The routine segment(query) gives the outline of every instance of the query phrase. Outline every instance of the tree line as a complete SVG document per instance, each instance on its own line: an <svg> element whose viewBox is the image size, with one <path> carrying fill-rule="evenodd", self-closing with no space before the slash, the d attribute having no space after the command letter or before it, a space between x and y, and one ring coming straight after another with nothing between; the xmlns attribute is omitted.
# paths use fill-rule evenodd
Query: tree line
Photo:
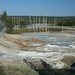
<svg viewBox="0 0 75 75"><path fill-rule="evenodd" d="M17 18L19 18L20 19L20 26L24 25L24 26L31 25L31 24L36 24L36 21L37 23L43 23L43 20L44 20L44 23L46 23L46 18L47 18L47 22L49 26L49 24L51 25L52 24L52 25L56 25L56 26L75 26L75 17L51 17L51 16L37 16L37 19L36 19L36 16L30 16L30 18L29 18L29 16L7 16L7 14L5 10L1 16L0 19L2 22L5 23L6 26L7 27L7 30L6 31L7 33L11 33L13 31L14 25L17 25ZM15 18L12 18L12 17L15 17ZM30 19L32 20L30 21ZM14 21L14 23L12 23ZM39 21L40 18L40 21ZM15 21L14 20L15 20Z"/></svg>
<svg viewBox="0 0 75 75"><path fill-rule="evenodd" d="M75 26L75 18L71 18L69 19L65 19L58 21L58 24L57 22L58 26Z"/></svg>

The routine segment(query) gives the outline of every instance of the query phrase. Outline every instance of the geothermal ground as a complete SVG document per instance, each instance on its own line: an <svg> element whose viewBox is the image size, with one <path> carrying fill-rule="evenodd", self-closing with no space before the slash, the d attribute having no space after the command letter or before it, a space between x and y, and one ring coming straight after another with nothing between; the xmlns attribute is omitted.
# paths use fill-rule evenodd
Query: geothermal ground
<svg viewBox="0 0 75 75"><path fill-rule="evenodd" d="M70 68L71 65L73 65L71 64L75 62L75 33L73 30L72 32L70 31L71 32L67 31L66 32L65 31L61 32L40 32L28 33L18 34L20 35L14 34L3 34L0 38L0 58L1 60L5 60L9 62L9 61L13 62L14 61L20 62L24 62L29 65L30 63L31 67L38 68L44 68L44 66L48 67L47 65L51 66L52 68L56 68L60 69L65 68ZM43 64L44 62L45 64L45 65Z"/></svg>

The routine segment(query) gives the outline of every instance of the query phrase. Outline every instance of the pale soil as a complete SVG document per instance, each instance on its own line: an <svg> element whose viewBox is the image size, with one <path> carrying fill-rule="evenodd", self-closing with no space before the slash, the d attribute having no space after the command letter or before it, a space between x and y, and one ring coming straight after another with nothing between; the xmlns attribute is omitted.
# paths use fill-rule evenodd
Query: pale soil
<svg viewBox="0 0 75 75"><path fill-rule="evenodd" d="M1 57L0 61L0 65L6 66L10 66L19 67L26 67L26 64L22 61L18 61L14 60L14 61L11 59L2 59Z"/></svg>

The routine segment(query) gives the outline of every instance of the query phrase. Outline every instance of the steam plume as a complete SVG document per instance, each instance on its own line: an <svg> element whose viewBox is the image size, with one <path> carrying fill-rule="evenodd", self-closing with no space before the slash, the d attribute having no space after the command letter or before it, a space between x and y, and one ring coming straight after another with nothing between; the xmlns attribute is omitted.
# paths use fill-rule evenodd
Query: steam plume
<svg viewBox="0 0 75 75"><path fill-rule="evenodd" d="M0 22L0 36L5 33L6 29L6 28L5 24L1 21Z"/></svg>

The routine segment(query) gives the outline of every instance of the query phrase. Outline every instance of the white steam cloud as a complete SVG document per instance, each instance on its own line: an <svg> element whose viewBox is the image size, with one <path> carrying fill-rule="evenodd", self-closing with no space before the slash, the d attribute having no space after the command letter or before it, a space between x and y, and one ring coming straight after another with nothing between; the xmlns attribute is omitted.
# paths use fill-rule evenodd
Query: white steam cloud
<svg viewBox="0 0 75 75"><path fill-rule="evenodd" d="M6 28L5 24L1 21L0 22L0 36L5 33L6 29Z"/></svg>

